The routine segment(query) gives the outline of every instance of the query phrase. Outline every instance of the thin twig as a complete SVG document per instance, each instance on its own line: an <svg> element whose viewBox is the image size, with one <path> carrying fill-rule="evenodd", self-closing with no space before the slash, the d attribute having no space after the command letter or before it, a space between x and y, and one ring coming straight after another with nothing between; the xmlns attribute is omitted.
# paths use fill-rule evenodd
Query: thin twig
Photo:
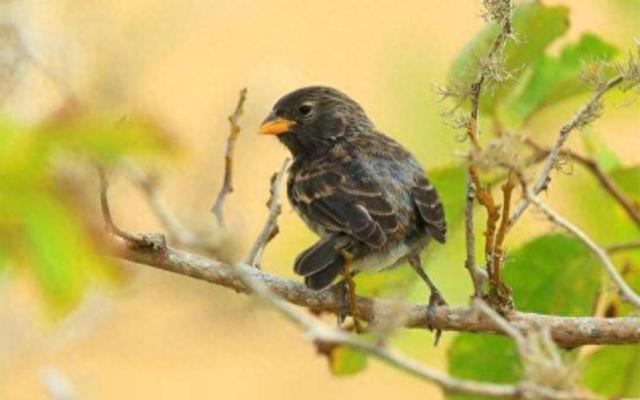
<svg viewBox="0 0 640 400"><path fill-rule="evenodd" d="M281 184L289 164L289 158L286 158L278 172L274 173L271 179L270 194L269 198L266 204L269 210L269 214L267 219L264 224L262 229L250 251L246 263L259 268L264 250L266 246L279 232L277 221L282 209L279 197Z"/></svg>
<svg viewBox="0 0 640 400"><path fill-rule="evenodd" d="M494 288L500 287L499 274L495 274L495 269L493 266L493 257L494 241L496 225L500 216L498 207L496 205L490 189L482 184L480 178L479 170L477 166L470 162L468 169L468 175L475 188L476 197L479 203L484 206L487 212L487 220L485 234L485 251L486 269L490 279ZM467 135L471 141L472 151L479 153L482 150L479 139L479 131L478 124L480 97L483 85L486 79L486 71L480 67L476 81L472 83L471 88L470 100L471 106L470 117L467 124ZM509 12L501 23L500 31L491 46L485 58L490 59L496 56L496 55L511 34L512 30L509 10ZM510 10L512 6L510 1L506 1L506 5ZM465 215L468 224L469 217ZM469 248L466 253L469 254Z"/></svg>
<svg viewBox="0 0 640 400"><path fill-rule="evenodd" d="M606 251L609 253L613 253L625 251L630 250L640 250L640 241L629 241L631 242L620 243L612 245L606 247Z"/></svg>
<svg viewBox="0 0 640 400"><path fill-rule="evenodd" d="M465 267L469 272L474 288L474 297L482 296L485 277L482 270L477 267L475 255L475 239L473 215L474 197L474 191L473 184L468 175L467 178L465 204L465 236L466 254Z"/></svg>
<svg viewBox="0 0 640 400"><path fill-rule="evenodd" d="M222 187L219 192L212 210L220 226L224 226L224 202L227 195L233 191L233 158L234 146L241 129L238 124L239 119L243 112L243 107L246 99L247 89L243 88L240 93L238 102L234 111L228 118L230 125L230 133L228 137L226 147L224 159L224 175Z"/></svg>
<svg viewBox="0 0 640 400"><path fill-rule="evenodd" d="M100 185L100 200L102 213L106 231L115 235L116 236L121 238L130 243L138 243L138 238L117 227L113 220L109 204L108 198L109 182L107 178L105 169L101 166L97 166L97 170L99 175Z"/></svg>
<svg viewBox="0 0 640 400"><path fill-rule="evenodd" d="M623 298L634 305L640 308L640 296L633 291L630 286L626 283L609 257L605 249L597 244L582 230L570 222L553 210L538 198L536 196L531 188L527 188L526 194L526 198L529 203L532 203L546 215L548 219L571 233L580 239L601 261L606 271L613 282L619 290Z"/></svg>
<svg viewBox="0 0 640 400"><path fill-rule="evenodd" d="M601 185L623 208L628 215L636 224L640 225L640 209L626 195L619 187L602 169L596 160L579 154L568 149L561 149L560 155L569 157L586 168L594 175ZM537 159L543 159L548 157L551 153L551 149L546 149L536 143L532 139L528 138L523 141L537 153L533 156Z"/></svg>
<svg viewBox="0 0 640 400"><path fill-rule="evenodd" d="M183 245L189 247L196 248L202 246L196 235L186 228L175 216L167 205L165 201L159 193L156 185L150 177L143 169L132 161L127 161L124 164L130 178L141 190L145 195L147 201L154 214L167 233L170 238Z"/></svg>
<svg viewBox="0 0 640 400"><path fill-rule="evenodd" d="M581 109L572 117L570 121L561 128L559 135L549 153L544 163L542 170L539 174L531 192L536 195L548 187L551 172L555 166L564 144L573 130L585 123L585 119L591 114L596 106L600 102L602 97L606 92L619 84L623 81L623 77L619 75L606 82L602 87L598 89ZM507 231L514 226L514 225L524 212L530 203L530 199L524 198L515 209L509 220Z"/></svg>
<svg viewBox="0 0 640 400"><path fill-rule="evenodd" d="M499 272L503 261L504 251L504 242L506 235L506 230L508 223L508 217L510 213L511 198L514 187L515 189L513 172L511 170L508 174L507 180L501 187L503 194L502 216L496 236L493 252L494 259L493 264L495 270L494 274L497 276L496 280L500 282L500 277Z"/></svg>

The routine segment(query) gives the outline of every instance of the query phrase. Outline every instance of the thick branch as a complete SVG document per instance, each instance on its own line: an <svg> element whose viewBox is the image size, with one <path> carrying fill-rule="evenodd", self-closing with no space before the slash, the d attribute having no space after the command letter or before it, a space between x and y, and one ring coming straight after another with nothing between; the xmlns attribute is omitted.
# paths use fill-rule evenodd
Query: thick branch
<svg viewBox="0 0 640 400"><path fill-rule="evenodd" d="M562 317L529 313L514 312L509 316L512 325L523 331L548 326L553 339L560 347L571 348L587 344L617 344L640 343L640 318L618 318ZM169 248L162 250L154 251L138 246L130 246L125 242L116 239L114 243L116 254L127 260L199 279L232 289L238 292L249 293L249 289L234 273L230 266L216 260ZM233 266L263 282L271 291L289 302L315 310L336 313L342 310L342 294L337 290L312 291L299 283L269 274L244 264ZM475 332L500 333L500 329L493 321L478 316L474 310L468 308L438 307L433 322L434 328L445 330ZM373 322L389 318L397 312L397 303L358 297L359 316L362 320ZM427 306L414 304L407 307L408 315L405 323L406 327L427 328Z"/></svg>

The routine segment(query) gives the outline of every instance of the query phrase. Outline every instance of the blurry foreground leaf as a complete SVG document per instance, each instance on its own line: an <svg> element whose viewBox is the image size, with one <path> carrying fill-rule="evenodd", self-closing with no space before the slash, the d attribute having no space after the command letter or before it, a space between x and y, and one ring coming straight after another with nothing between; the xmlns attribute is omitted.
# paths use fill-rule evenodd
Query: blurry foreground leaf
<svg viewBox="0 0 640 400"><path fill-rule="evenodd" d="M330 351L328 355L331 372L337 376L346 376L355 374L365 369L367 365L367 354L364 353L346 346L335 346Z"/></svg>
<svg viewBox="0 0 640 400"><path fill-rule="evenodd" d="M449 349L448 354L449 373L456 377L498 383L515 383L521 378L522 372L516 347L510 338L499 336L478 334L460 333L455 338ZM446 399L453 400L472 400L489 399L488 397L456 394L449 394Z"/></svg>
<svg viewBox="0 0 640 400"><path fill-rule="evenodd" d="M572 316L588 315L591 311L594 299L600 286L602 273L601 268L591 253L579 240L560 234L551 234L534 239L508 255L504 271L504 279L513 291L513 297L518 310L523 311Z"/></svg>
<svg viewBox="0 0 640 400"><path fill-rule="evenodd" d="M503 98L517 83L519 78L525 71L527 66L534 64L543 56L546 49L553 41L564 34L567 30L569 25L567 8L560 6L547 6L536 0L519 5L514 9L512 18L513 30L517 40L508 40L503 51L506 58L504 67L511 78L491 90L483 92L480 103L482 111L491 113L495 111L498 100ZM496 25L492 24L479 33L472 41L468 43L455 60L450 70L449 79L450 83L458 83L468 87L476 80L480 57L485 57L499 30ZM463 81L457 81L463 76Z"/></svg>
<svg viewBox="0 0 640 400"><path fill-rule="evenodd" d="M588 356L584 362L582 381L583 384L599 394L616 397L636 397L640 396L640 345L626 345L622 346L610 346L602 347Z"/></svg>
<svg viewBox="0 0 640 400"><path fill-rule="evenodd" d="M145 156L168 153L169 146L160 129L148 121L138 118L116 124L114 118L76 113L64 115L42 126L28 126L0 119L0 231L3 235L3 251L0 255L0 269L8 265L26 269L35 279L48 306L55 316L62 315L76 305L94 281L111 282L116 275L108 260L103 256L89 234L89 228L84 221L88 218L78 216L76 206L60 186L55 176L60 162L81 164L85 168L94 169L93 162L104 164L113 163L125 156Z"/></svg>
<svg viewBox="0 0 640 400"><path fill-rule="evenodd" d="M107 259L100 256L94 244L86 237L86 233L77 219L64 204L54 197L46 194L35 196L23 196L20 204L16 206L17 215L22 221L22 231L24 243L23 251L28 253L27 257L43 293L56 314L62 314L75 306L83 296L91 281L95 279L104 280L114 276Z"/></svg>

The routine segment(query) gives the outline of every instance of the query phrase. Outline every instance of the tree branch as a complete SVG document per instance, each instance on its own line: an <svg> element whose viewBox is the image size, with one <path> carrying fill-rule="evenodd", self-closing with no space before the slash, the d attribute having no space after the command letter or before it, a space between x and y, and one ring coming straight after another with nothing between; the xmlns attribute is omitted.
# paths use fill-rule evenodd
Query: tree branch
<svg viewBox="0 0 640 400"><path fill-rule="evenodd" d="M243 112L243 107L246 99L247 89L243 88L240 92L239 99L234 111L228 118L230 125L230 133L227 142L224 160L225 160L224 175L223 183L212 210L217 219L218 223L222 226L224 226L224 214L223 209L226 196L233 191L232 176L233 178L233 154L236 141L241 129L238 123L239 119Z"/></svg>
<svg viewBox="0 0 640 400"><path fill-rule="evenodd" d="M623 208L628 215L636 224L640 225L640 210L622 191L618 186L602 169L596 160L579 154L567 149L562 149L559 155L567 156L589 170L594 175L601 185ZM546 149L539 145L531 139L527 138L524 143L533 149L537 153L533 156L538 159L544 159L550 156L552 149Z"/></svg>
<svg viewBox="0 0 640 400"><path fill-rule="evenodd" d="M473 186L478 202L485 207L487 214L485 237L485 255L486 269L493 288L501 292L499 289L503 286L500 281L498 270L500 266L493 266L493 254L496 225L500 217L499 210L493 198L490 188L482 185L478 168L471 160L468 169L469 180L467 184L467 193L471 192ZM472 150L478 153L482 150L479 139L479 131L478 124L480 97L483 85L486 79L486 72L481 66L476 80L471 86L470 96L471 110L467 125L467 135L471 142ZM486 56L488 60L492 59L502 47L511 33L512 29L510 16L512 5L510 0L505 0L502 5L507 12L495 13L495 9L490 8L488 3L485 3L488 14L493 16L500 25L500 31L491 46ZM473 208L465 212L467 236L472 227ZM467 247L467 268L471 268L469 254L473 250ZM468 235L467 237L467 245L472 245ZM478 287L474 279L474 288Z"/></svg>
<svg viewBox="0 0 640 400"><path fill-rule="evenodd" d="M513 312L509 317L511 324L523 331L543 326L548 326L554 341L561 347L572 348L588 344L617 344L640 343L640 319L631 317L620 318L565 317L517 312ZM230 266L220 261L166 247L160 250L151 250L146 247L129 245L121 240L114 239L113 247L118 256L127 260L202 280L244 293L250 292L249 288L239 279ZM299 283L272 275L244 264L238 264L233 268L242 269L243 273L261 281L273 292L288 302L318 311L336 313L343 311L342 302L342 293L338 290L313 291ZM433 322L434 329L457 331L497 333L502 332L495 323L485 318L479 318L473 309L442 306L437 308ZM383 300L375 300L358 296L359 319L372 323L392 318L398 308L396 303ZM428 322L427 306L414 304L407 306L407 317L404 323L407 327L427 329Z"/></svg>
<svg viewBox="0 0 640 400"><path fill-rule="evenodd" d="M555 166L564 144L573 130L585 124L593 114L595 109L597 109L602 97L606 92L619 84L623 81L623 77L619 75L608 81L598 89L581 109L572 117L570 121L561 128L559 135L551 149L544 163L542 170L538 176L532 190L532 194L536 195L547 188L550 178L551 172ZM512 228L524 212L530 203L530 199L524 198L515 209L509 220L508 229Z"/></svg>
<svg viewBox="0 0 640 400"><path fill-rule="evenodd" d="M269 214L260 233L251 249L247 258L247 264L258 267L261 261L262 255L267 244L278 234L279 230L277 223L277 219L281 213L282 208L280 202L279 196L282 179L283 179L290 159L286 157L279 171L274 174L271 179L270 196L266 206L269 208Z"/></svg>

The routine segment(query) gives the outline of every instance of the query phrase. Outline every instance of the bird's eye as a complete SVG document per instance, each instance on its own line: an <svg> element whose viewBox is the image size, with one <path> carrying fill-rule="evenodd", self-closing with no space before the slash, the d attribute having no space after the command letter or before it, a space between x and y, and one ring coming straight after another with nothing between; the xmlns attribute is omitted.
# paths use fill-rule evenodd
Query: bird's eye
<svg viewBox="0 0 640 400"><path fill-rule="evenodd" d="M299 107L298 111L300 115L306 116L310 114L312 110L312 106L310 105L304 104Z"/></svg>

